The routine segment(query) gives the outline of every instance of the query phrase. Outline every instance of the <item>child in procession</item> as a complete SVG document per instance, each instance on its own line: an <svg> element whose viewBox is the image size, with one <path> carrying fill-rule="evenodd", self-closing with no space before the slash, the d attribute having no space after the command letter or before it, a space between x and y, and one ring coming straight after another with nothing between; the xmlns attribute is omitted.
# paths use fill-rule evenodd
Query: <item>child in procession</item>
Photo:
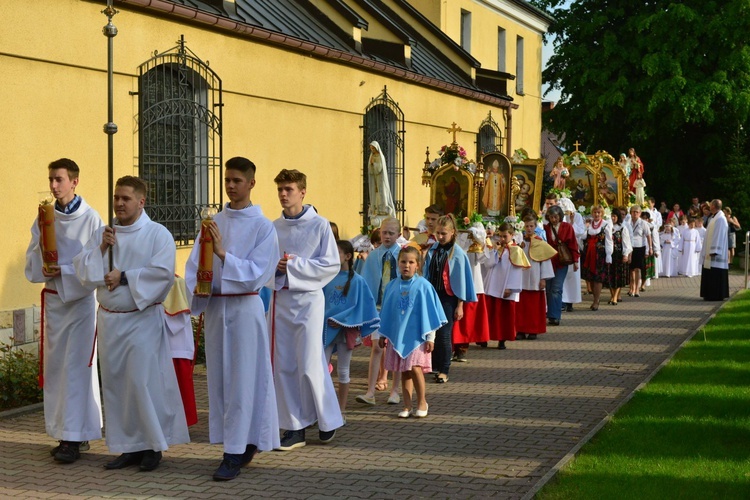
<svg viewBox="0 0 750 500"><path fill-rule="evenodd" d="M355 273L353 268L354 250L352 244L345 240L338 240L337 245L342 269L337 276L323 288L326 303L323 336L326 358L329 364L335 349L337 354L338 394L338 401L344 420L350 381L350 367L353 350L356 346L359 336L368 336L377 329L380 319L373 297L364 279Z"/></svg>
<svg viewBox="0 0 750 500"><path fill-rule="evenodd" d="M398 415L399 418L418 417L426 417L428 413L424 375L432 370L430 354L433 350L436 330L449 322L446 318L437 293L428 280L416 274L419 268L420 250L411 244L400 251L398 257L400 277L389 282L384 294L380 328L381 337L379 341L381 348L386 348L385 339L389 340L386 352L386 369L401 373L404 408ZM416 410L413 410L412 393L416 391Z"/></svg>
<svg viewBox="0 0 750 500"><path fill-rule="evenodd" d="M536 234L537 220L536 215L530 214L523 218L524 226L524 240L521 245L530 265L522 274L522 288L516 308L516 338L533 340L537 338L537 335L546 333L546 280L554 277L554 271L550 259L558 252Z"/></svg>

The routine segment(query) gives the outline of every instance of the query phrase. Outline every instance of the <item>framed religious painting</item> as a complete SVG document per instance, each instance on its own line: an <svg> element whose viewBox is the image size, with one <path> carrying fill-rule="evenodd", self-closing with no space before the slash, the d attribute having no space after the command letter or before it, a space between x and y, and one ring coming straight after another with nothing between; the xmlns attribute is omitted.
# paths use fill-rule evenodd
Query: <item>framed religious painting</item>
<svg viewBox="0 0 750 500"><path fill-rule="evenodd" d="M526 159L517 164L515 161L512 165L512 175L518 179L520 190L513 201L517 215L525 208L530 207L537 213L541 210L542 194L542 186L544 166L544 159Z"/></svg>
<svg viewBox="0 0 750 500"><path fill-rule="evenodd" d="M445 213L452 213L455 217L460 218L470 216L473 210L474 202L474 183L471 173L464 169L456 169L449 165L443 167L435 173L431 185L431 202L440 206L444 209Z"/></svg>
<svg viewBox="0 0 750 500"><path fill-rule="evenodd" d="M582 205L588 207L595 203L596 197L597 178L595 169L584 153L576 151L568 155L563 156L563 164L568 171L568 175L565 179L565 188L570 191L570 198L577 207Z"/></svg>
<svg viewBox="0 0 750 500"><path fill-rule="evenodd" d="M506 156L499 152L487 153L482 157L482 161L484 170L484 187L480 190L478 202L478 212L484 216L497 217L501 219L509 215L511 181L510 183L512 169L510 161Z"/></svg>
<svg viewBox="0 0 750 500"><path fill-rule="evenodd" d="M627 185L626 174L623 168L616 162L614 158L605 151L598 151L593 157L593 164L597 171L597 185L596 198L599 203L605 203L609 206L621 206L625 205Z"/></svg>

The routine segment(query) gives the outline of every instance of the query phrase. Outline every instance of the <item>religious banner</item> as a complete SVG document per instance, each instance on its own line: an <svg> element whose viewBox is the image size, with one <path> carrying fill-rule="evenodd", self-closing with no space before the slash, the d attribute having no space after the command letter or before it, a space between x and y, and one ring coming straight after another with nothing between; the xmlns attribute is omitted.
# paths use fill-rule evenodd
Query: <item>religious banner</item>
<svg viewBox="0 0 750 500"><path fill-rule="evenodd" d="M529 207L538 213L541 208L543 172L545 163L543 159L529 159L527 152L523 149L518 149L512 157L512 176L518 180L519 184L519 192L512 201L515 205L515 210L518 215L523 209Z"/></svg>

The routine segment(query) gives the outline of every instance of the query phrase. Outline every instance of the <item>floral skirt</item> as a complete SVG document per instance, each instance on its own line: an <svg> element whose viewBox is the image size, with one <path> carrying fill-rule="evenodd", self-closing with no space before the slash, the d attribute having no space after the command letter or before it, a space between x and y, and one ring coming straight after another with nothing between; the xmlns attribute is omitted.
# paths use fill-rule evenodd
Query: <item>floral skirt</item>
<svg viewBox="0 0 750 500"><path fill-rule="evenodd" d="M656 262L655 255L652 254L651 256L645 256L645 274L642 279L648 279L656 277Z"/></svg>
<svg viewBox="0 0 750 500"><path fill-rule="evenodd" d="M612 257L613 263L609 265L609 278L608 287L612 289L622 288L629 285L630 277L630 270L629 263L622 261L622 255L615 253Z"/></svg>

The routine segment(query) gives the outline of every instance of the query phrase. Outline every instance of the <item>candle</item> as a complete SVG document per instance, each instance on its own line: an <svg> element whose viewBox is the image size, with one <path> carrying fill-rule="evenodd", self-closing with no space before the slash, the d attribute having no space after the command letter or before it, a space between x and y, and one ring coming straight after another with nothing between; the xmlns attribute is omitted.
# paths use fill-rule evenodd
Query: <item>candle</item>
<svg viewBox="0 0 750 500"><path fill-rule="evenodd" d="M213 276L213 259L214 255L213 248L213 240L208 229L209 225L213 219L216 211L213 207L204 207L201 212L202 217L200 247L197 275L197 282L195 295L205 297L211 295Z"/></svg>
<svg viewBox="0 0 750 500"><path fill-rule="evenodd" d="M51 273L50 266L58 264L58 254L56 245L55 226L54 202L48 191L40 194L40 201L38 213L38 219L40 230L40 245L42 254L44 270Z"/></svg>

